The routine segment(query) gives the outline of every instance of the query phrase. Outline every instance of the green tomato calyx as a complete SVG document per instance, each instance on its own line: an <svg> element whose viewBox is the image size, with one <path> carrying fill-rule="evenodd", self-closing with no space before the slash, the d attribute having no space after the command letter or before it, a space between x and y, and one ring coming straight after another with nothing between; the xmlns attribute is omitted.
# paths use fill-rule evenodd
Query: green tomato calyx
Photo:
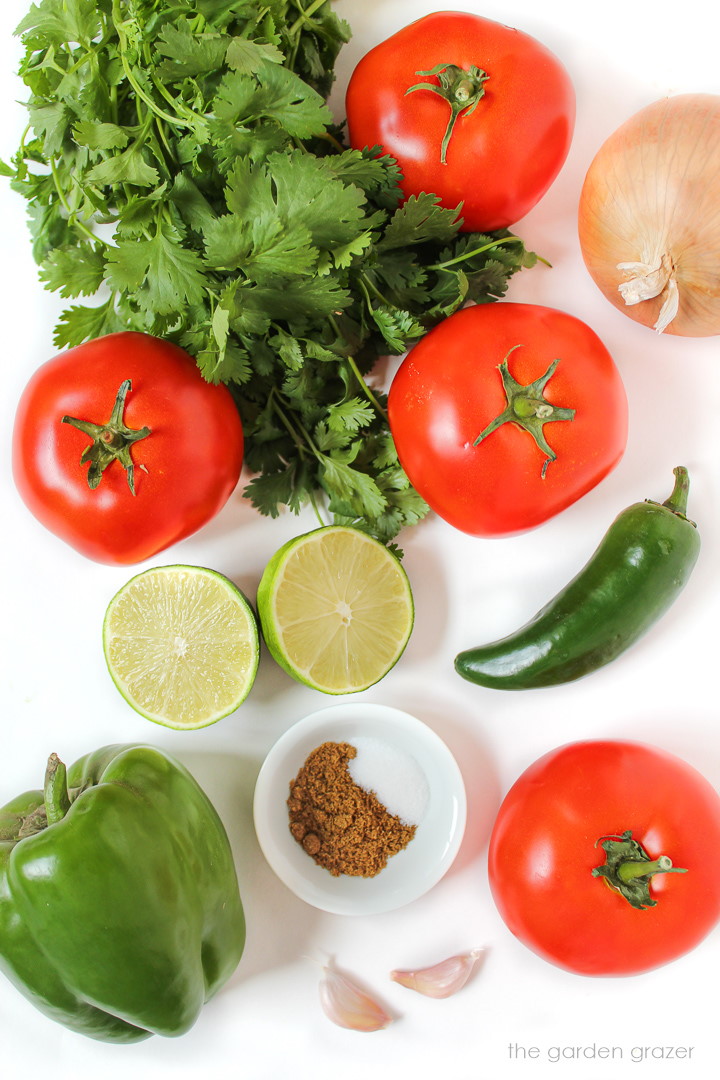
<svg viewBox="0 0 720 1080"><path fill-rule="evenodd" d="M546 440L543 428L546 423L563 420L570 421L574 418L575 409L554 406L544 398L544 390L559 364L559 359L554 360L542 376L529 384L519 384L509 372L508 359L512 352L521 346L515 345L507 354L498 367L506 397L506 408L474 439L473 446L477 446L481 442L499 427L506 423L513 423L528 432L533 438L538 447L546 456L541 471L541 478L545 477L548 465L558 457Z"/></svg>
<svg viewBox="0 0 720 1080"><path fill-rule="evenodd" d="M131 380L125 380L119 388L109 421L104 425L68 416L63 416L61 422L70 424L88 435L93 441L83 450L80 460L81 465L90 462L87 478L88 486L93 490L98 487L105 469L114 461L118 461L126 471L128 485L132 494L135 494L134 472L135 468L131 455L132 445L150 434L151 428L131 429L124 423L124 413L126 397L131 387Z"/></svg>
<svg viewBox="0 0 720 1080"><path fill-rule="evenodd" d="M652 876L658 873L686 873L687 869L674 867L670 858L664 854L652 860L640 843L632 838L632 834L630 830L618 835L599 838L595 846L601 845L606 854L606 861L603 865L593 868L591 872L594 877L602 877L608 885L616 891L633 907L640 910L656 906L658 902L650 896L649 886Z"/></svg>
<svg viewBox="0 0 720 1080"><path fill-rule="evenodd" d="M473 65L468 69L452 64L441 63L429 70L416 72L417 75L437 77L438 83L421 82L413 85L406 91L406 95L419 90L427 90L437 94L447 101L450 107L451 113L441 146L441 163L447 164L447 151L457 118L461 115L468 116L474 111L485 92L484 83L489 77L485 71Z"/></svg>

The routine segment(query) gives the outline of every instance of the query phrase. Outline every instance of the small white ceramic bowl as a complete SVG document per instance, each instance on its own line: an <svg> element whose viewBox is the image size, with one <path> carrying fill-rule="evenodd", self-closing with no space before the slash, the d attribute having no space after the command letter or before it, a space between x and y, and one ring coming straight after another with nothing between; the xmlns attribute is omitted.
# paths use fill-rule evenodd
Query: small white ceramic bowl
<svg viewBox="0 0 720 1080"><path fill-rule="evenodd" d="M354 702L325 708L295 723L271 748L259 773L254 794L254 823L261 849L274 872L299 898L322 910L343 915L367 915L393 910L418 898L439 881L452 864L461 843L466 821L466 795L459 767L444 742L419 719L392 707ZM427 782L429 798L415 835L406 848L390 858L385 868L374 877L334 876L316 863L290 834L287 801L290 785L312 750L327 741L352 743L354 738L372 738L415 760Z"/></svg>

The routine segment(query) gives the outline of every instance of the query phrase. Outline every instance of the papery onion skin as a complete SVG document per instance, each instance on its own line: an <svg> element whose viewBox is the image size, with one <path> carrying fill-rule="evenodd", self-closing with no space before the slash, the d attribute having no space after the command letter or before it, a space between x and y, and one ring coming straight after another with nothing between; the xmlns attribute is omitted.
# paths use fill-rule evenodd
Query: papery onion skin
<svg viewBox="0 0 720 1080"><path fill-rule="evenodd" d="M583 257L591 277L612 304L638 323L675 335L699 338L720 334L720 95L686 94L659 100L636 113L606 140L591 163L582 189L579 208L579 238ZM664 264L672 275L659 295L628 305L619 288L634 276L621 264L644 264L650 269ZM673 278L677 285L678 311L664 328L660 314L672 288Z"/></svg>

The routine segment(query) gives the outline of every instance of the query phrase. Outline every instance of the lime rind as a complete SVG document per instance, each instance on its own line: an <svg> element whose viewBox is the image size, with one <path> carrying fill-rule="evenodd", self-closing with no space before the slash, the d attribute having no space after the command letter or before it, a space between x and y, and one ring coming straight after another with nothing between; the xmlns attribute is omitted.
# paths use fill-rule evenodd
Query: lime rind
<svg viewBox="0 0 720 1080"><path fill-rule="evenodd" d="M414 604L409 580L398 559L381 542L349 526L326 526L287 541L267 564L258 588L257 605L263 636L273 658L288 674L302 684L333 696L359 692L377 683L393 668L406 648L414 623Z"/></svg>
<svg viewBox="0 0 720 1080"><path fill-rule="evenodd" d="M118 690L136 712L155 723L182 731L209 726L238 709L252 688L259 664L259 635L256 614L241 590L225 576L211 569L177 565L148 569L129 580L109 602L103 625L103 647L108 670Z"/></svg>

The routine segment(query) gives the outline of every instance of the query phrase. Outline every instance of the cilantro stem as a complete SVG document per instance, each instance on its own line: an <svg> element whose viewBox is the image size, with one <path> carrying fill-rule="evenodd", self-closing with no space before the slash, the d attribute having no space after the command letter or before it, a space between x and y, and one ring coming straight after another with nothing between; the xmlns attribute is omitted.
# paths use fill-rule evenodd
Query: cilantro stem
<svg viewBox="0 0 720 1080"><path fill-rule="evenodd" d="M103 238L98 236L80 220L76 217L76 211L71 207L63 190L57 168L56 163L54 158L50 158L49 162L56 192L60 201L68 216L68 223L94 242L107 247L111 246Z"/></svg>
<svg viewBox="0 0 720 1080"><path fill-rule="evenodd" d="M360 284L365 294L367 304L369 309L371 309L370 292L372 292L375 296L384 306L389 307L393 306L389 300L381 293L373 281L365 273L361 273L360 278Z"/></svg>
<svg viewBox="0 0 720 1080"><path fill-rule="evenodd" d="M365 395L379 414L387 421L387 413L375 396L358 367L354 357L347 355L346 359L349 366ZM358 283L363 293L368 310L372 313L372 306L370 294L370 289L385 307L391 306L385 297L381 294L372 281L366 274L362 273L358 278Z"/></svg>
<svg viewBox="0 0 720 1080"><path fill-rule="evenodd" d="M490 242L454 258L434 265L430 265L427 269L433 271L442 270L451 267L501 245L509 243L522 243L521 237L513 236L498 238Z"/></svg>
<svg viewBox="0 0 720 1080"><path fill-rule="evenodd" d="M19 147L16 157L21 160L25 159L27 151L26 140L28 135L32 129L32 124L28 122L21 135Z"/></svg>
<svg viewBox="0 0 720 1080"><path fill-rule="evenodd" d="M156 116L174 125L189 127L193 126L192 122L180 118L172 115L161 109L143 89L136 80L125 54L121 48L121 59L125 75L136 94L150 109Z"/></svg>
<svg viewBox="0 0 720 1080"><path fill-rule="evenodd" d="M194 119L185 119L168 113L159 107L155 101L149 96L138 82L127 58L127 37L124 30L118 0L113 0L112 18L118 37L118 49L124 73L135 94L143 101L156 116L174 125L193 128L196 122L202 118L193 114Z"/></svg>
<svg viewBox="0 0 720 1080"><path fill-rule="evenodd" d="M326 4L328 0L314 0L307 9L300 9L301 13L295 21L289 28L288 32L290 36L294 36L301 29L304 22L309 21L312 15Z"/></svg>
<svg viewBox="0 0 720 1080"><path fill-rule="evenodd" d="M361 388L365 395L379 414L387 421L387 412L381 405L360 371L354 358L350 354L346 358L348 365L355 376Z"/></svg>
<svg viewBox="0 0 720 1080"><path fill-rule="evenodd" d="M519 237L511 234L510 236L498 238L490 242L472 250L464 253L450 260L428 266L426 270L433 271L443 270L468 260L487 251L491 250L504 244L515 243L523 244L523 240ZM547 266L552 266L547 260L537 254L535 258L540 262Z"/></svg>
<svg viewBox="0 0 720 1080"><path fill-rule="evenodd" d="M165 99L170 104L177 110L183 113L189 127L196 123L204 123L206 118L191 109L180 99L173 96L153 72L151 76L153 84L158 91ZM178 117L177 123L183 123Z"/></svg>
<svg viewBox="0 0 720 1080"><path fill-rule="evenodd" d="M306 443L299 435L287 416L285 410L281 405L279 401L279 394L274 386L270 392L271 405L274 411L287 431L296 447L301 457L303 457L308 447L316 457L321 458L319 450L315 447L307 432L301 430Z"/></svg>
<svg viewBox="0 0 720 1080"><path fill-rule="evenodd" d="M310 489L307 494L308 501L310 504L321 527L327 526L327 522L323 517L317 504L314 490Z"/></svg>
<svg viewBox="0 0 720 1080"><path fill-rule="evenodd" d="M328 132L318 133L315 137L329 142L338 153L343 153L346 149L341 142Z"/></svg>

